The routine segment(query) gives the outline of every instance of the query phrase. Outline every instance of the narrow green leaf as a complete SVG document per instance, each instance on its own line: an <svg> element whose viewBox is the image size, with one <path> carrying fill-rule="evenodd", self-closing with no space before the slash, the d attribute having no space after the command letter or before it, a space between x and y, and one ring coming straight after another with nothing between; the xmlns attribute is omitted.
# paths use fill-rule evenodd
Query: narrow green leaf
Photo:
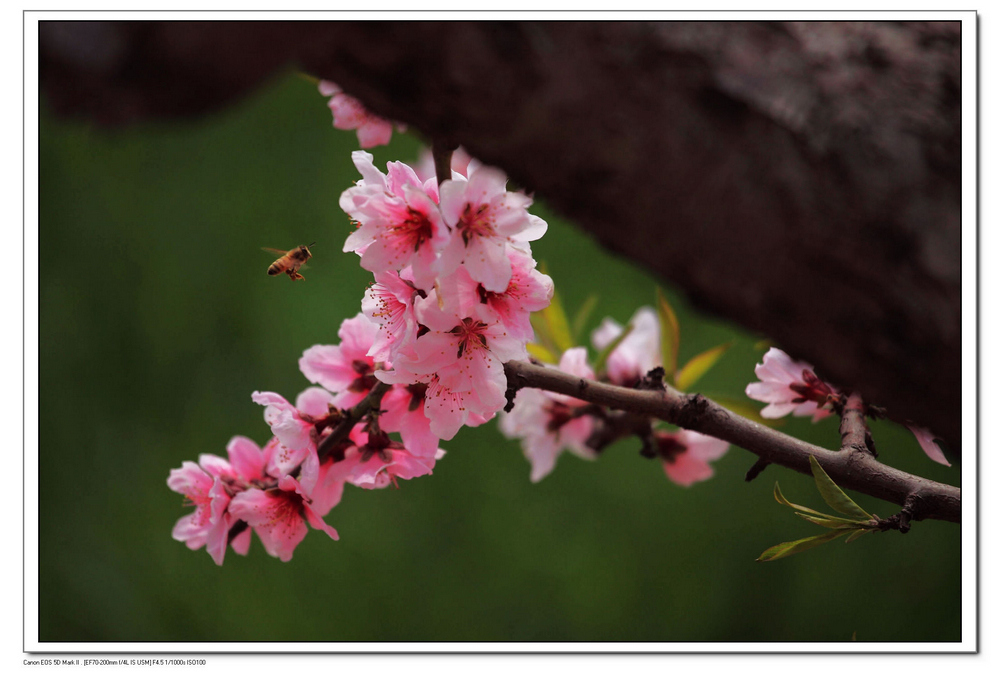
<svg viewBox="0 0 1000 673"><path fill-rule="evenodd" d="M528 343L526 346L528 352L530 356L542 362L553 364L558 364L559 358L549 349L538 343Z"/></svg>
<svg viewBox="0 0 1000 673"><path fill-rule="evenodd" d="M777 482L776 481L774 491L774 497L779 503L797 510L801 512L821 517L825 517L826 515L813 509L792 503L784 497Z"/></svg>
<svg viewBox="0 0 1000 673"><path fill-rule="evenodd" d="M782 543L771 547L764 551L756 560L759 561L772 561L805 551L849 533L851 531L843 530L833 530L826 533L794 541Z"/></svg>
<svg viewBox="0 0 1000 673"><path fill-rule="evenodd" d="M857 521L828 515L816 516L796 511L796 515L808 521L827 528L840 529L849 529L854 530L865 527L865 524Z"/></svg>
<svg viewBox="0 0 1000 673"><path fill-rule="evenodd" d="M734 342L728 342L707 350L695 356L677 373L675 378L676 386L680 391L685 391L711 369L728 349L732 347Z"/></svg>
<svg viewBox="0 0 1000 673"><path fill-rule="evenodd" d="M549 331L547 322L540 312L530 313L529 319L533 328L536 342L550 352L556 354L557 360L558 361L559 352L555 344Z"/></svg>
<svg viewBox="0 0 1000 673"><path fill-rule="evenodd" d="M847 538L845 542L849 543L857 539L865 534L873 531L873 529L860 529L855 531Z"/></svg>
<svg viewBox="0 0 1000 673"><path fill-rule="evenodd" d="M810 466L819 492L828 505L837 511L860 520L871 520L873 517L861 508L840 489L825 472L814 457L809 456Z"/></svg>
<svg viewBox="0 0 1000 673"><path fill-rule="evenodd" d="M785 424L785 419L768 419L760 416L760 409L747 401L730 397L723 395L707 394L711 399L734 413L753 421L771 427L779 427Z"/></svg>
<svg viewBox="0 0 1000 673"><path fill-rule="evenodd" d="M593 367L594 372L598 377L602 374L608 358L621 343L634 329L634 325L630 323L624 328L622 332L599 353Z"/></svg>
<svg viewBox="0 0 1000 673"><path fill-rule="evenodd" d="M775 342L770 339L764 339L757 342L753 345L753 350L766 350L774 346Z"/></svg>
<svg viewBox="0 0 1000 673"><path fill-rule="evenodd" d="M569 328L568 320L558 293L554 292L549 306L542 310L541 314L546 323L549 334L556 348L560 354L574 346L574 341Z"/></svg>
<svg viewBox="0 0 1000 673"><path fill-rule="evenodd" d="M661 338L661 350L665 375L668 380L672 380L677 368L677 360L680 336L678 322L673 310L661 289L657 286L656 291L657 308L659 317Z"/></svg>
<svg viewBox="0 0 1000 673"><path fill-rule="evenodd" d="M572 335L574 342L578 343L582 340L580 338L586 323L598 302L598 295L590 295L577 311L572 324Z"/></svg>
<svg viewBox="0 0 1000 673"><path fill-rule="evenodd" d="M311 75L304 72L297 72L296 74L299 78L308 82L317 86L320 80L316 77Z"/></svg>

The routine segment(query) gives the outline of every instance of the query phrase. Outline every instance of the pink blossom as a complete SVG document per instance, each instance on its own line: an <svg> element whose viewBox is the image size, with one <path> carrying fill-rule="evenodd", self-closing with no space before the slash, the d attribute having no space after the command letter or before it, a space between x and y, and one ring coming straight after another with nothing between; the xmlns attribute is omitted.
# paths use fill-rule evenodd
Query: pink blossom
<svg viewBox="0 0 1000 673"><path fill-rule="evenodd" d="M586 403L575 398L532 388L522 388L517 394L513 410L501 416L500 429L507 438L521 438L522 450L532 466L530 480L537 483L553 470L558 457L565 448L582 458L593 459L597 454L585 444L593 430L593 417L578 412ZM586 362L586 348L578 347L564 351L558 369L593 381L595 375Z"/></svg>
<svg viewBox="0 0 1000 673"><path fill-rule="evenodd" d="M466 180L457 177L441 185L441 209L445 221L452 231L450 240L441 254L439 271L443 275L451 274L461 263L465 265L470 275L490 292L504 292L511 278L511 263L506 253L508 243L519 243L537 239L543 235L547 226L539 217L529 217L527 209L532 200L525 194L506 191L506 175L497 168L481 167Z"/></svg>
<svg viewBox="0 0 1000 673"><path fill-rule="evenodd" d="M213 517L212 505L214 500L220 497L224 499L224 506L228 504L229 497L217 489L213 490L218 478L211 475L198 464L191 461L184 461L181 468L171 470L167 483L170 489L185 496L188 502L196 508L194 512L178 520L173 529L172 536L175 540L182 541L192 550L200 548L205 545L210 537L216 538L228 535L228 524L223 518ZM221 564L221 558L216 558L216 563Z"/></svg>
<svg viewBox="0 0 1000 673"><path fill-rule="evenodd" d="M332 460L324 462L321 485L326 486L330 483L349 483L367 489L382 488L398 479L408 479L430 474L436 460L442 458L445 452L437 449L424 456L416 456L399 442L391 440L384 430L369 433L366 423L358 423L350 434L350 443L346 443L332 456Z"/></svg>
<svg viewBox="0 0 1000 673"><path fill-rule="evenodd" d="M226 549L230 545L229 534L235 520L227 510L233 495L247 489L257 487L266 477L264 469L268 456L266 451L262 452L252 440L238 436L232 439L227 447L229 461L210 454L202 454L197 464L186 460L180 469L172 469L167 482L170 489L184 495L195 508L195 512L180 519L173 529L173 538L184 542L193 550L206 546L214 561L221 566ZM245 555L249 545L249 536L240 533L232 542L233 550Z"/></svg>
<svg viewBox="0 0 1000 673"><path fill-rule="evenodd" d="M495 311L483 304L475 304L464 317L457 298L443 295L440 300L433 290L427 297L414 300L418 322L428 330L416 339L412 347L393 363L397 373L391 378L376 374L381 380L393 383L429 383L426 412L434 420L432 414L445 409L436 406L445 399L440 396L444 390L459 394L463 399L446 402L449 414L455 412L451 402L458 403L468 411L485 415L493 414L505 404L506 380L502 364L512 359L527 359L524 342L508 334ZM438 388L424 378L434 374Z"/></svg>
<svg viewBox="0 0 1000 673"><path fill-rule="evenodd" d="M431 457L419 457L412 454L394 441L389 448L373 451L364 446L348 450L345 462L352 469L347 481L356 486L367 489L379 489L385 487L399 479L410 479L431 474L437 459L444 455L444 451L438 450Z"/></svg>
<svg viewBox="0 0 1000 673"><path fill-rule="evenodd" d="M371 200L377 198L382 198L395 195L389 189L386 175L373 165L373 157L370 153L362 151L354 151L352 155L352 161L362 176L353 186L342 193L339 199L339 205L343 211L349 215L352 220L357 221L365 217L372 217L377 216L377 211L372 210L368 205ZM361 252L370 242L371 238L354 232L345 243L344 252Z"/></svg>
<svg viewBox="0 0 1000 673"><path fill-rule="evenodd" d="M340 205L359 225L358 229L349 235L344 245L344 252L355 252L361 255L361 267L373 272L397 271L411 264L414 281L418 287L429 290L438 274L438 256L450 239L449 228L444 224L437 202L437 187L434 179L421 184L413 169L400 162L388 164L388 175L382 175L372 164L371 154L356 151L352 156L364 179L341 194Z"/></svg>
<svg viewBox="0 0 1000 673"><path fill-rule="evenodd" d="M337 333L342 342L338 345L315 345L305 351L299 362L300 370L309 381L337 394L332 402L336 407L344 409L352 407L365 398L376 382L374 375L375 361L368 353L373 346L379 331L379 325L360 313L354 317L343 321Z"/></svg>
<svg viewBox="0 0 1000 673"><path fill-rule="evenodd" d="M796 416L805 416L812 415L815 422L831 414L831 410L825 407L831 398L839 395L838 390L830 384L819 379L814 372L811 364L792 360L785 352L773 347L763 356L763 362L755 367L755 372L761 382L749 384L746 389L747 397L770 404L759 412L763 418L779 418L791 412Z"/></svg>
<svg viewBox="0 0 1000 673"><path fill-rule="evenodd" d="M398 432L402 439L402 443L410 453L417 457L434 457L438 451L439 439L432 430L430 420L424 412L425 400L428 386L422 382L408 385L395 385L383 397L381 403L382 412L379 416L380 427L387 432Z"/></svg>
<svg viewBox="0 0 1000 673"><path fill-rule="evenodd" d="M333 126L338 129L345 130L356 130L360 146L366 148L388 144L392 135L392 123L367 111L357 99L345 93L333 82L324 80L319 83L319 91L322 96L331 96L328 105L333 115ZM397 125L402 132L402 125Z"/></svg>
<svg viewBox="0 0 1000 673"><path fill-rule="evenodd" d="M918 426L907 424L908 429L913 433L919 444L929 458L936 462L947 466L951 466L944 454L940 446L935 442L936 436L926 428Z"/></svg>
<svg viewBox="0 0 1000 673"><path fill-rule="evenodd" d="M692 431L683 429L674 433L659 431L654 433L654 442L664 468L667 477L679 485L687 487L696 482L705 480L713 476L714 472L708 461L716 460L726 453L729 446L727 442Z"/></svg>
<svg viewBox="0 0 1000 673"><path fill-rule="evenodd" d="M304 538L307 532L306 521L315 529L324 531L334 540L339 539L337 531L324 522L320 515L314 510L300 483L287 474L279 479L278 487L265 490L251 489L237 494L230 503L229 510L232 515L247 522L257 533L268 554L286 561L291 559L295 548Z"/></svg>
<svg viewBox="0 0 1000 673"><path fill-rule="evenodd" d="M531 342L535 337L530 321L530 313L544 309L550 304L554 289L551 278L536 270L536 262L528 252L509 246L505 251L511 265L512 275L504 292L491 292L472 278L463 264L454 273L438 282L439 292L457 297L462 312L470 312L474 304L485 304L494 310L509 335L524 342Z"/></svg>
<svg viewBox="0 0 1000 673"><path fill-rule="evenodd" d="M633 387L651 370L662 365L662 358L659 320L655 311L648 307L642 307L635 312L630 321L633 329L622 341L608 357L606 369L610 381L620 386ZM624 331L623 327L611 318L605 318L601 325L592 334L592 342L597 350L602 350L608 346Z"/></svg>
<svg viewBox="0 0 1000 673"><path fill-rule="evenodd" d="M418 291L412 283L406 279L407 274L405 269L402 275L395 272L382 272L374 274L376 282L367 289L361 305L363 314L378 325L378 330L368 354L375 362L390 362L395 359L400 349L411 344L416 337L417 325L414 313L413 303Z"/></svg>
<svg viewBox="0 0 1000 673"><path fill-rule="evenodd" d="M475 426L480 425L491 419L505 403L505 397L497 401L493 385L489 387L490 395L484 402L476 390L470 389L460 390L443 383L437 373L417 374L401 370L377 371L375 376L384 382L400 386L422 385L426 386L423 403L424 414L428 420L430 432L436 437L445 440L451 440L463 425Z"/></svg>
<svg viewBox="0 0 1000 673"><path fill-rule="evenodd" d="M316 428L316 421L326 416L335 397L321 388L309 388L298 396L295 407L280 395L272 392L254 392L252 396L253 401L266 407L264 417L278 441L268 462L267 473L276 477L287 475L295 468L301 466L300 482L308 493L313 488L318 477L319 467L317 448L319 433Z"/></svg>

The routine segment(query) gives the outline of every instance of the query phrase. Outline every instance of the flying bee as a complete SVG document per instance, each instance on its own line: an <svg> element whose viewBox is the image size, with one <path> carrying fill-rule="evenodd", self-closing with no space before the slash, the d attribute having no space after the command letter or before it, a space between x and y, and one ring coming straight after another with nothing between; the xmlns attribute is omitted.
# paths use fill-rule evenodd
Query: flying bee
<svg viewBox="0 0 1000 673"><path fill-rule="evenodd" d="M289 251L280 250L269 248L263 248L265 251L281 255L278 259L269 266L267 273L272 276L285 273L293 280L301 280L305 278L298 271L312 255L309 250L309 246L315 246L315 241L308 246L301 245Z"/></svg>

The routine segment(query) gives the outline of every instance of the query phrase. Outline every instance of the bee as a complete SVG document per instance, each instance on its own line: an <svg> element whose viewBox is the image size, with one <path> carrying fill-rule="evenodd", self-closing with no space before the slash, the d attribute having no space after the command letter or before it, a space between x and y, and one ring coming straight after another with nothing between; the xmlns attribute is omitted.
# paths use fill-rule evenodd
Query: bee
<svg viewBox="0 0 1000 673"><path fill-rule="evenodd" d="M298 271L312 255L309 250L309 246L315 246L315 241L308 246L301 245L289 251L280 250L269 248L263 248L265 251L281 255L278 259L269 266L267 273L272 276L285 273L293 280L303 280L304 278Z"/></svg>

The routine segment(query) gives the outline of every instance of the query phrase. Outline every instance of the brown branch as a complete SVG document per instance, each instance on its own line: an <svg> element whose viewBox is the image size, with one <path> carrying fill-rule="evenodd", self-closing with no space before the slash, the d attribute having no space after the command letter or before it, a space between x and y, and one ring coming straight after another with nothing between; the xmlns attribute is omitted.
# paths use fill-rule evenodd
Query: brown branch
<svg viewBox="0 0 1000 673"><path fill-rule="evenodd" d="M667 386L664 390L643 390L629 389L579 378L558 370L525 362L512 361L503 365L511 388L532 387L572 396L588 402L664 420L684 428L722 439L751 452L768 462L811 475L809 457L813 456L833 480L842 487L902 506L912 520L937 519L959 523L961 519L961 492L959 488L912 475L880 463L870 453L858 451L830 451L784 434L735 414L699 394L687 395Z"/></svg>
<svg viewBox="0 0 1000 673"><path fill-rule="evenodd" d="M451 165L453 153L458 147L451 143L444 143L439 141L434 143L432 149L432 154L434 161L436 175L439 188L447 180L451 179L452 172Z"/></svg>
<svg viewBox="0 0 1000 673"><path fill-rule="evenodd" d="M841 450L851 450L868 452L875 457L879 456L874 446L874 441L865 418L865 406L860 395L853 392L848 398L843 408L840 427L841 440Z"/></svg>
<svg viewBox="0 0 1000 673"><path fill-rule="evenodd" d="M366 415L374 409L378 410L382 396L390 389L391 385L378 381L362 401L350 409L344 411L343 417L331 433L324 438L317 447L317 451L320 463L346 439L355 425Z"/></svg>
<svg viewBox="0 0 1000 673"><path fill-rule="evenodd" d="M761 474L766 467L770 464L766 459L761 457L752 465L745 475L745 481L748 482L752 481Z"/></svg>

